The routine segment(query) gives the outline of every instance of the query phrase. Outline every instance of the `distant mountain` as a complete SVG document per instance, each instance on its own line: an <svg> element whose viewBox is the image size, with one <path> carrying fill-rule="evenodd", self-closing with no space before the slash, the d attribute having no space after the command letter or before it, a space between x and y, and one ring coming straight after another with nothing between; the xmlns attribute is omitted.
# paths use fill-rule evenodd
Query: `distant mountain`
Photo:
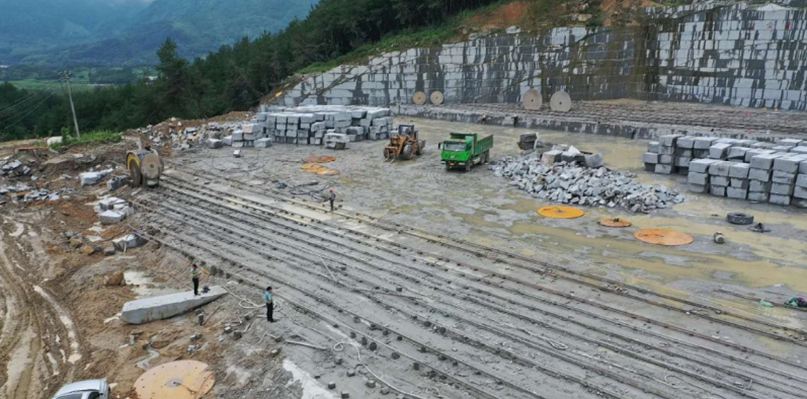
<svg viewBox="0 0 807 399"><path fill-rule="evenodd" d="M265 32L273 33L283 29L294 19L303 19L319 0L153 0L9 0L0 0L0 10L4 3L27 3L23 6L7 9L13 17L1 20L16 19L16 15L27 15L22 22L13 23L20 33L10 40L5 39L4 22L0 22L0 64L4 63L3 56L9 57L7 62L46 65L133 65L152 64L156 62L156 50L169 36L177 43L181 55L191 58L216 50L223 45L232 43L243 37L255 37ZM50 47L47 37L60 37L59 41ZM50 3L52 9L64 10L64 13L47 11ZM82 6L82 12L73 10L77 3ZM39 11L28 15L33 7ZM84 7L85 3L95 6ZM29 3L39 3L32 7ZM93 9L89 14L87 8Z"/></svg>

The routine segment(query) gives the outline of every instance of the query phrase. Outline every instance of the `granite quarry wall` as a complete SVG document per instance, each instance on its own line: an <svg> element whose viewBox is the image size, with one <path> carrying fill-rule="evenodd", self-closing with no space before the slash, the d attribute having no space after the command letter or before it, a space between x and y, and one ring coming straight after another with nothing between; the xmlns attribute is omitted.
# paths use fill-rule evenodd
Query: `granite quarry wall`
<svg viewBox="0 0 807 399"><path fill-rule="evenodd" d="M411 103L415 92L442 92L446 103L520 103L523 93L532 88L540 91L546 103L555 91L567 91L574 101L625 98L713 103L807 111L807 10L769 5L760 7L742 4L687 7L648 12L648 20L637 27L615 29L557 28L539 37L516 32L472 38L464 42L447 44L436 48L419 48L383 54L362 65L344 65L318 75L305 78L278 98L281 105L318 104L386 106Z"/></svg>

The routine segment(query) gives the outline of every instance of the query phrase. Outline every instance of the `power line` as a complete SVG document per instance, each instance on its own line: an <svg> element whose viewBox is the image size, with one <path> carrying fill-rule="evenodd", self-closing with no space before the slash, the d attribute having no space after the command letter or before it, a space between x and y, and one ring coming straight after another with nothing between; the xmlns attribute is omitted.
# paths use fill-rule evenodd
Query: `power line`
<svg viewBox="0 0 807 399"><path fill-rule="evenodd" d="M23 103L25 103L32 99L33 99L37 97L39 93L34 92L10 105L9 105L2 109L0 109L0 118L1 120L3 118L2 114L7 112L7 111L11 110L12 113L16 111L12 109L14 108L23 106Z"/></svg>
<svg viewBox="0 0 807 399"><path fill-rule="evenodd" d="M53 92L49 92L47 96L43 97L40 101L25 113L18 116L16 120L12 122L10 122L1 129L0 130L6 130L17 125L21 123L29 116L39 109L49 99L53 96Z"/></svg>

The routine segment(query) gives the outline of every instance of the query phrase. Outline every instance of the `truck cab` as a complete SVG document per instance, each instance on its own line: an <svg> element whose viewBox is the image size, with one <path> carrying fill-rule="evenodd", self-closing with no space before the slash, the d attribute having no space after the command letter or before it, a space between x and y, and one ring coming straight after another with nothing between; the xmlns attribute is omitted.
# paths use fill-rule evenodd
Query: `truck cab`
<svg viewBox="0 0 807 399"><path fill-rule="evenodd" d="M65 385L56 393L53 399L111 399L111 394L109 386L106 379L99 379L95 380L87 380L75 382Z"/></svg>

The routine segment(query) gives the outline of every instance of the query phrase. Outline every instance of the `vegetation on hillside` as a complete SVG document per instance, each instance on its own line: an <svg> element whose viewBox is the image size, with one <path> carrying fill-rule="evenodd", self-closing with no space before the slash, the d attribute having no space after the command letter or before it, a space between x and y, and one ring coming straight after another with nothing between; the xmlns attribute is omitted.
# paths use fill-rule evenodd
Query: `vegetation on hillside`
<svg viewBox="0 0 807 399"><path fill-rule="evenodd" d="M234 110L245 110L255 105L262 96L269 93L294 72L316 63L325 63L371 43L377 43L385 37L427 26L439 26L464 11L493 3L497 0L322 0L305 20L292 22L285 30L277 34L267 34L255 40L245 39L191 62L180 57L175 43L168 39L159 51L158 80L154 82L141 82L118 87L73 93L82 130L119 130L156 123L172 116L187 118L204 118ZM59 134L62 128L71 126L70 112L64 94L58 91L38 92L19 89L9 84L0 85L0 139L4 140L36 136Z"/></svg>

